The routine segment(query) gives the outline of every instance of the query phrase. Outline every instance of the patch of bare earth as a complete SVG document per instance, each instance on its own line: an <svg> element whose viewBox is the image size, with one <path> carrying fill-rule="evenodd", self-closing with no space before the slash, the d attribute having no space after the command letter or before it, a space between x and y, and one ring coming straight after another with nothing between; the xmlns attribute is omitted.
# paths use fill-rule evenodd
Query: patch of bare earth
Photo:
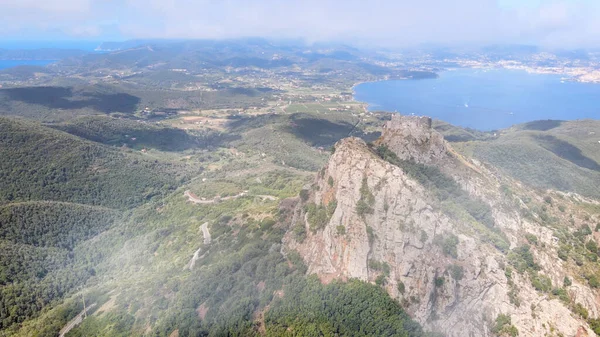
<svg viewBox="0 0 600 337"><path fill-rule="evenodd" d="M266 334L265 317L265 313L269 310L270 306L271 305L267 305L263 310L259 310L254 313L254 319L256 326L256 328L261 335L262 335Z"/></svg>
<svg viewBox="0 0 600 337"><path fill-rule="evenodd" d="M200 320L204 320L209 310L209 308L206 304L206 302L203 302L196 310L196 311Z"/></svg>
<svg viewBox="0 0 600 337"><path fill-rule="evenodd" d="M264 291L264 290L266 286L266 285L265 281L260 281L257 285L257 290L260 292Z"/></svg>
<svg viewBox="0 0 600 337"><path fill-rule="evenodd" d="M102 305L96 312L96 313L94 314L99 315L103 313L109 312L115 307L116 301L116 296L118 295L112 295L107 302Z"/></svg>
<svg viewBox="0 0 600 337"><path fill-rule="evenodd" d="M179 124L175 123L174 122L174 126L181 128L195 129L202 128L212 128L220 130L225 130L225 125L227 124L228 120L224 118L219 118L200 116L186 116L181 118Z"/></svg>
<svg viewBox="0 0 600 337"><path fill-rule="evenodd" d="M266 305L262 310L256 310L253 315L254 321L255 322L257 331L262 335L266 334L265 313L269 311L271 304ZM274 296L280 298L284 296L284 290L278 290L274 292ZM256 287L262 292L265 288L265 282L261 281Z"/></svg>

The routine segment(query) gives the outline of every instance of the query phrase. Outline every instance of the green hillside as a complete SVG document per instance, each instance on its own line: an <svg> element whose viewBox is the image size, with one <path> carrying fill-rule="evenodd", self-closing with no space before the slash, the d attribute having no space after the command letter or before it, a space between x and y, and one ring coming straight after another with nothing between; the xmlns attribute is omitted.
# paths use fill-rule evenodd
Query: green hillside
<svg viewBox="0 0 600 337"><path fill-rule="evenodd" d="M104 241L93 250L88 249L99 235L116 226L123 216L122 211L146 203L156 196L162 196L179 187L182 183L201 171L195 166L101 144L32 122L19 119L0 118L0 193L0 329L14 329L16 324L36 316L50 305L59 301L77 287L96 275L98 264L110 257L111 241Z"/></svg>
<svg viewBox="0 0 600 337"><path fill-rule="evenodd" d="M81 284L95 274L94 265L103 258L88 258L77 251L78 245L94 237L114 225L115 221L121 217L121 213L110 209L62 202L25 202L0 206L0 327L5 328L29 318L33 317L47 305L57 300L74 287Z"/></svg>
<svg viewBox="0 0 600 337"><path fill-rule="evenodd" d="M11 204L0 206L0 222L2 226L0 230L0 239L9 241L13 243L27 245L59 248L72 250L78 242L89 239L109 228L121 216L120 212L106 208L60 202L44 202L27 202Z"/></svg>
<svg viewBox="0 0 600 337"><path fill-rule="evenodd" d="M504 130L490 140L461 143L457 147L483 161L487 162L529 185L543 189L555 189L563 191L572 191L588 197L600 198L600 121L587 120L585 121L541 121L528 123Z"/></svg>
<svg viewBox="0 0 600 337"><path fill-rule="evenodd" d="M40 200L63 201L116 208L121 208L137 205L155 196L177 187L190 176L191 172L200 172L196 167L168 162L141 154L108 147L92 142L31 122L0 117L0 157L5 159L0 162L0 203Z"/></svg>
<svg viewBox="0 0 600 337"><path fill-rule="evenodd" d="M78 118L58 124L52 124L47 126L93 141L114 146L121 146L125 145L131 148L138 149L151 148L163 151L181 151L194 148L203 148L220 145L227 137L219 131L192 131L188 132L176 128L160 126L144 121L121 118L115 118L104 116L89 116Z"/></svg>
<svg viewBox="0 0 600 337"><path fill-rule="evenodd" d="M46 67L23 66L0 71L0 337L57 337L63 328L72 328L65 336L182 337L201 336L443 336L423 328L409 317L410 312L429 328L439 329L438 321L457 326L476 323L471 317L457 319L463 297L481 291L482 297L470 302L486 315L482 332L491 333L495 317L487 317L489 284L495 299L503 298L499 290L511 286L507 301L533 298L524 286L542 279L533 265L560 263L572 269L565 275L554 275L543 295L549 301L567 298L567 285L600 287L598 263L599 205L568 198L554 191L537 193L536 188L576 192L589 197L600 197L600 121L537 121L498 131L482 132L435 121L434 127L465 157L483 162L505 185L495 186L482 176L456 179L443 169L401 159L386 147L371 147L373 152L357 153L359 159L380 157L397 166L372 191L361 185L360 194L387 195L368 207L374 218L393 225L393 232L379 232L384 225L330 228L317 248L289 245L294 236L314 239L313 213L338 212L321 217L345 220L366 209L350 198L355 174L350 169L346 178L324 175L355 159L351 154L325 167L339 140L354 135L373 145L391 113L369 111L367 104L354 101L353 85L366 81L433 78L458 55L448 51L443 63L426 61L430 53L361 51L350 46L302 45L257 39L219 41L201 40L185 41L153 40L104 43L105 52L77 54ZM336 275L307 275L308 270L327 270L303 264L307 254L329 256L333 267L344 255L332 250L334 242L342 242L341 252L355 246L354 237L366 239L367 282L344 278L345 270L336 270ZM518 325L537 315L545 321L526 326L554 331L543 306L525 304L512 322ZM377 176L377 167L368 159L363 177ZM516 225L504 218L509 211L528 221ZM391 264L406 258L415 262L411 269ZM89 311L81 323L69 324L84 312L84 304ZM508 258L486 249L490 242ZM388 191L401 191L392 205ZM508 317L506 300L498 317ZM514 177L527 185L513 184L506 176ZM364 269L353 260L343 265ZM314 203L317 193L325 207ZM376 249L385 240L385 251ZM401 185L391 186L388 177Z"/></svg>

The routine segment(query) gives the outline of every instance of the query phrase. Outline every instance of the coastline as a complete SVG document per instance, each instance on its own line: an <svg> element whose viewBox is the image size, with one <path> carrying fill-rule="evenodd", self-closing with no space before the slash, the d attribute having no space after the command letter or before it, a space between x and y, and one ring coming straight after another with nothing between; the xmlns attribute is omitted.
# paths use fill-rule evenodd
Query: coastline
<svg viewBox="0 0 600 337"><path fill-rule="evenodd" d="M382 77L384 78L365 81L355 82L351 87L349 91L352 93L352 101L366 105L365 106L365 111L367 112L371 111L369 108L370 104L367 102L360 101L356 99L356 93L355 88L361 84L381 82L388 81L404 81L430 79L435 79L439 78L439 72L426 71L430 73L435 74L435 77L429 78L400 77L396 78L390 78L389 75ZM450 69L443 69L441 72L445 71Z"/></svg>
<svg viewBox="0 0 600 337"><path fill-rule="evenodd" d="M25 59L0 59L0 71L16 67L23 66L34 66L45 67L60 60L47 60Z"/></svg>
<svg viewBox="0 0 600 337"><path fill-rule="evenodd" d="M352 101L355 102L362 104L366 113L370 111L369 107L369 103L367 102L360 101L356 99L356 93L355 88L359 85L366 83L373 83L382 81L386 81L386 79L378 79L380 80L376 80L357 82L352 85L349 91L352 93Z"/></svg>
<svg viewBox="0 0 600 337"><path fill-rule="evenodd" d="M541 74L563 76L559 79L563 81L594 84L600 84L600 70L585 70L584 68L560 69L550 69L524 66L510 65L477 65L461 67L444 68L437 72L431 72L436 74L436 78L439 77L440 73L461 69L471 69L494 70L500 69L524 71L531 74ZM359 85L367 83L372 83L388 81L420 80L408 77L402 78L396 78L392 79L387 76L383 78L366 81L355 82L350 88L350 92L352 92L352 100L360 103L369 104L355 99L356 93L355 88Z"/></svg>
<svg viewBox="0 0 600 337"><path fill-rule="evenodd" d="M395 90L411 92L412 84L400 83L411 78L393 79L387 76L355 83L351 87L353 101L362 105L365 112L376 112L413 111L422 113L431 110L431 114L439 113L438 118L452 124L484 131L506 128L529 121L549 119L556 120L563 120L598 119L595 115L591 115L588 106L580 113L570 117L566 117L564 112L569 109L562 104L565 100L559 98L555 108L549 108L548 113L527 113L526 110L521 111L521 105L508 106L498 105L502 108L486 107L480 103L465 101L464 109L461 102L453 102L449 109L427 108L427 100L423 101L420 107L401 104L404 99L410 100L409 96L404 97L401 93L396 97ZM591 85L599 82L584 81L568 76L571 74L530 68L479 65L468 67L455 67L440 69L436 72L437 76L446 78L444 83L464 80L468 83L479 81L479 76L489 81L496 81L496 76L501 76L497 79L502 83L505 71L508 79L531 76L537 74L545 76L532 80L550 86L558 93L571 92L585 92L591 94L598 91L600 87ZM459 122L451 121L459 117L452 117L455 113L459 116L466 113L491 113L516 115L503 118L505 123L509 120L513 121L512 124L495 127L464 125ZM398 84L390 84L391 91L387 92L388 85L376 86L369 86L363 90L357 90L361 83L398 82ZM477 95L471 91L466 92L459 90L455 92L451 90L449 95L459 100L465 95ZM464 74L449 75L454 71L464 71ZM574 83L588 84L587 89ZM425 88L430 85L424 83L418 87ZM562 86L567 81L573 84ZM393 89L396 85L404 89ZM434 89L438 84L433 84ZM557 98L563 96L557 94ZM523 106L529 106L525 102ZM512 71L513 75L509 75Z"/></svg>
<svg viewBox="0 0 600 337"><path fill-rule="evenodd" d="M561 80L565 81L583 83L600 84L600 69L584 67L567 68L565 67L541 67L522 65L524 64L512 63L484 64L475 63L467 65L462 68L483 69L495 69L518 70L533 74L540 74L564 76Z"/></svg>

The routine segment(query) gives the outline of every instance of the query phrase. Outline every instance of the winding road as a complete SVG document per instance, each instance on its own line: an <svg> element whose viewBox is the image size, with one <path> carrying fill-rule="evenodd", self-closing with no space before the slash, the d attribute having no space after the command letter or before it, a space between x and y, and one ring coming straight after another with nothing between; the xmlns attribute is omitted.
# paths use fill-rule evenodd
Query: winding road
<svg viewBox="0 0 600 337"><path fill-rule="evenodd" d="M208 200L199 198L192 192L189 190L184 191L184 196L188 198L189 201L198 204L215 204L223 201L235 199L241 197L248 196L248 191L244 191L236 195L225 197L221 197L217 196L212 199ZM205 222L200 226L203 236L203 240L204 246L209 245L212 239L208 227L209 222ZM201 258L200 254L202 250L202 247L199 247L194 253L190 261L187 266L188 270L192 270L197 260ZM280 199L271 195L254 195L253 197L260 198L264 200L276 201Z"/></svg>
<svg viewBox="0 0 600 337"><path fill-rule="evenodd" d="M206 222L200 226L203 235L204 245L209 245L211 242L211 235L208 229L208 222ZM192 270L196 262L200 257L199 255L202 250L202 247L199 247L194 253L188 265L188 270Z"/></svg>
<svg viewBox="0 0 600 337"><path fill-rule="evenodd" d="M208 229L208 222L205 222L201 227L201 228L203 235L204 240L204 244L207 245L211 243L211 237L210 233Z"/></svg>

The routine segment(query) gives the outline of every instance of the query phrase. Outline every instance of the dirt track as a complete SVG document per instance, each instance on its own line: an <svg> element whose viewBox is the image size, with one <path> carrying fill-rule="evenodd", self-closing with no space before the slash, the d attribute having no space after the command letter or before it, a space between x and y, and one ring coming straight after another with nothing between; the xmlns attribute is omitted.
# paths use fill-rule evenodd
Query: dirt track
<svg viewBox="0 0 600 337"><path fill-rule="evenodd" d="M222 197L217 196L212 199L204 199L198 198L195 194L188 190L183 193L188 199L190 201L196 204L215 204L224 201L235 199L246 196L248 196L248 190L232 196ZM256 197L269 200L274 201L278 200L278 198L274 196L268 195L257 195L253 196Z"/></svg>
<svg viewBox="0 0 600 337"><path fill-rule="evenodd" d="M60 331L59 337L63 337L75 327L83 321L83 317L85 313L86 312L82 310L79 314L65 325ZM87 312L98 304L94 303L88 306L87 307Z"/></svg>

